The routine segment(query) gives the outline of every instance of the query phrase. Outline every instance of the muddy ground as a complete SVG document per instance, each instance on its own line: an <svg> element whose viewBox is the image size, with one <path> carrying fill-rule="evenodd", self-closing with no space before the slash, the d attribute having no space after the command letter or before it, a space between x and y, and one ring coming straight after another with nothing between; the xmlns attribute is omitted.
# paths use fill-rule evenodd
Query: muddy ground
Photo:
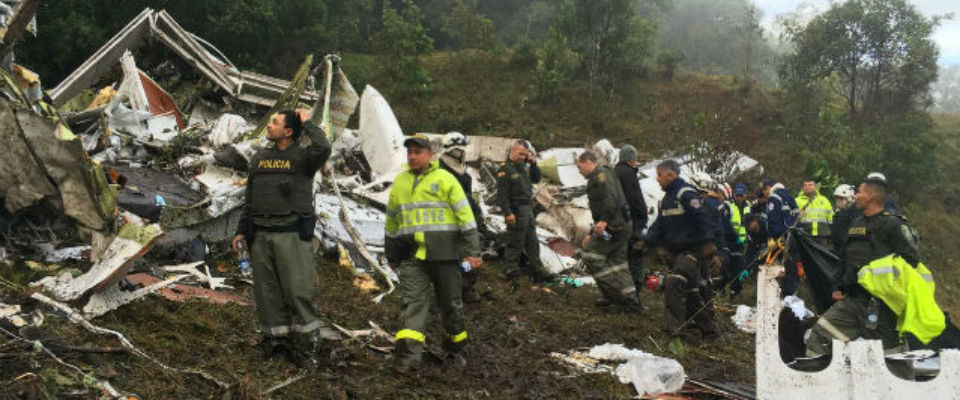
<svg viewBox="0 0 960 400"><path fill-rule="evenodd" d="M386 339L355 339L339 342L323 369L264 398L283 399L456 398L587 399L628 398L634 395L632 386L621 384L610 374L582 375L548 355L554 353L611 342L679 360L689 377L753 383L753 336L737 331L726 314L717 314L722 333L715 342L672 346L663 330L663 296L647 291L642 294L649 311L639 314L599 309L593 305L600 292L594 287L536 286L525 278L511 283L498 278L502 267L492 262L481 268L478 286L484 301L466 305L469 337L466 368L428 360L420 373L405 375L391 370L388 355L370 346L390 348ZM162 361L176 367L191 367L203 370L234 386L225 390L201 378L163 371L156 365L126 353L105 354L72 350L65 347L119 347L115 339L91 334L44 308L46 320L40 330L19 333L41 338L66 361L112 383L118 389L131 391L146 399L225 399L258 398L254 395L299 373L286 362L262 359L257 349L256 318L252 306L216 305L200 300L177 303L152 295L92 321L98 325L124 333L137 346ZM0 338L0 398L97 398L97 391L85 387L76 374L42 354L31 352L5 335ZM378 305L354 286L348 272L329 260L318 261L320 290L319 307L331 321L349 329L367 329L371 320L393 334L399 327L399 295L394 293ZM10 284L36 278L19 266L0 269L7 283L0 285L3 302L20 302L27 310L38 307ZM428 342L438 346L442 331L436 319L428 332ZM721 303L755 303L748 295L735 299L721 298ZM238 288L243 296L251 296L249 285ZM9 330L13 327L4 320L0 325Z"/></svg>

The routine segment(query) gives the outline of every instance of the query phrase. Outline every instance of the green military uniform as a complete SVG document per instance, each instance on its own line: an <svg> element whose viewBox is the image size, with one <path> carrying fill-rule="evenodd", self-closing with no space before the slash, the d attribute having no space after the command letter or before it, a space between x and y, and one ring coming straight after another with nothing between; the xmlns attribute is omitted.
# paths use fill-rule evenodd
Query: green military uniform
<svg viewBox="0 0 960 400"><path fill-rule="evenodd" d="M391 265L399 265L399 286L402 298L402 329L396 333L396 357L401 366L415 368L421 361L426 339L425 329L429 318L430 302L429 296L431 283L433 284L446 335L443 347L452 352L460 351L467 336L463 315L460 260L468 256L479 257L479 236L475 219L463 190L455 177L433 161L427 171L418 175L408 169L397 176L392 187L387 208L385 254Z"/></svg>
<svg viewBox="0 0 960 400"><path fill-rule="evenodd" d="M587 194L594 223L604 220L607 224L606 231L610 235L609 239L605 239L591 230L590 240L581 257L589 273L591 273L606 300L612 303L631 306L639 306L636 289L628 267L626 245L633 232L627 204L623 195L622 188L616 175L610 168L598 166L587 178Z"/></svg>
<svg viewBox="0 0 960 400"><path fill-rule="evenodd" d="M832 340L850 341L862 336L868 339L882 339L884 349L897 348L900 344L896 329L896 316L882 301L878 301L879 317L877 330L866 329L866 317L871 297L869 293L858 284L858 273L861 268L876 260L891 254L899 255L912 265L917 265L918 257L915 239L909 227L899 218L885 211L877 215L866 216L861 213L852 221L848 229L846 242L842 256L843 275L834 289L843 292L845 298L837 302L826 311L813 328L807 347L807 355L812 356L832 353Z"/></svg>
<svg viewBox="0 0 960 400"><path fill-rule="evenodd" d="M311 123L305 123L303 133L309 144L294 143L284 150L270 147L259 152L251 159L246 190L246 201L237 233L244 235L251 247L251 264L254 280L254 293L261 332L269 341L282 342L293 341L295 357L311 357L318 341L317 331L323 324L319 319L314 303L317 293L313 238L315 215L313 201L313 180L315 174L329 157L332 148L321 129Z"/></svg>
<svg viewBox="0 0 960 400"><path fill-rule="evenodd" d="M544 278L549 275L543 268L539 248L540 244L536 232L535 216L533 210L532 185L539 182L541 177L540 171L535 163L520 163L508 161L497 173L498 204L505 216L512 214L516 217L515 224L507 226L506 245L504 260L508 269L508 276L515 275L520 267L522 254L526 254L527 260L527 268L531 276L536 279Z"/></svg>

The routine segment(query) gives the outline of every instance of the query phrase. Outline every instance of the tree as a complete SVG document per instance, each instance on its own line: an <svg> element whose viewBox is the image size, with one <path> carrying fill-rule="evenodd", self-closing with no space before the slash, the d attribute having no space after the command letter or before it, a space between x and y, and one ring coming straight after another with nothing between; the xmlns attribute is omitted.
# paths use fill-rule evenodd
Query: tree
<svg viewBox="0 0 960 400"><path fill-rule="evenodd" d="M450 12L442 18L442 31L451 37L460 49L474 49L489 50L493 48L496 43L494 25L491 19L477 12L476 5L476 0L459 0Z"/></svg>
<svg viewBox="0 0 960 400"><path fill-rule="evenodd" d="M562 9L558 22L573 44L573 49L581 54L591 88L597 87L612 92L617 79L626 74L643 68L643 62L649 55L656 26L653 22L642 17L637 11L638 2L634 0L569 0L561 3Z"/></svg>
<svg viewBox="0 0 960 400"><path fill-rule="evenodd" d="M389 0L384 0L382 16L382 27L374 38L374 46L378 54L386 58L386 64L400 84L401 92L407 95L415 95L429 92L430 78L426 71L420 66L420 57L429 55L433 49L433 41L422 24L423 17L419 7L411 0L403 0L402 5L402 10L398 11L389 4Z"/></svg>
<svg viewBox="0 0 960 400"><path fill-rule="evenodd" d="M781 78L790 84L806 85L835 74L839 77L836 89L845 100L855 125L892 112L903 112L928 103L928 87L936 79L938 50L931 38L932 29L938 24L939 17L927 18L904 0L851 0L843 3L834 3L829 10L816 17L808 25L787 24L787 33L796 50L794 54L787 56L781 68Z"/></svg>

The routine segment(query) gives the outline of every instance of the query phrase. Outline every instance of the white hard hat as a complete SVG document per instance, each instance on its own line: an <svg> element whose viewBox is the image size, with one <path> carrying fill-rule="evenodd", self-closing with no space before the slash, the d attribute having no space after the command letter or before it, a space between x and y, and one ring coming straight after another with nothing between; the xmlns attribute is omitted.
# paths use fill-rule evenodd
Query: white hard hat
<svg viewBox="0 0 960 400"><path fill-rule="evenodd" d="M710 191L715 190L716 186L714 180L705 172L700 171L695 173L690 177L690 182L694 187L700 191Z"/></svg>
<svg viewBox="0 0 960 400"><path fill-rule="evenodd" d="M441 142L442 147L446 148L456 146L468 146L469 142L466 136L459 132L452 131L454 132L449 132L444 135Z"/></svg>
<svg viewBox="0 0 960 400"><path fill-rule="evenodd" d="M834 192L834 197L838 197L850 199L854 197L855 193L853 186L846 184L841 184L837 186Z"/></svg>

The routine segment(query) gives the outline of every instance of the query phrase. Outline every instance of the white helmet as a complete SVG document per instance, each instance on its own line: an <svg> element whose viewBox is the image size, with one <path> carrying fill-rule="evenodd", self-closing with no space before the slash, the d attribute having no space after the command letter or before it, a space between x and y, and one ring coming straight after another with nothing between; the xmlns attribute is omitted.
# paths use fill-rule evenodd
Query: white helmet
<svg viewBox="0 0 960 400"><path fill-rule="evenodd" d="M700 191L710 191L715 190L716 186L714 181L707 173L700 171L693 173L690 178L690 182L694 187Z"/></svg>
<svg viewBox="0 0 960 400"><path fill-rule="evenodd" d="M854 198L855 192L853 186L846 184L841 184L837 186L834 192L834 197L838 197L850 200Z"/></svg>
<svg viewBox="0 0 960 400"><path fill-rule="evenodd" d="M445 134L442 139L441 143L443 148L447 148L457 146L468 146L469 142L466 136L459 132L452 131Z"/></svg>

